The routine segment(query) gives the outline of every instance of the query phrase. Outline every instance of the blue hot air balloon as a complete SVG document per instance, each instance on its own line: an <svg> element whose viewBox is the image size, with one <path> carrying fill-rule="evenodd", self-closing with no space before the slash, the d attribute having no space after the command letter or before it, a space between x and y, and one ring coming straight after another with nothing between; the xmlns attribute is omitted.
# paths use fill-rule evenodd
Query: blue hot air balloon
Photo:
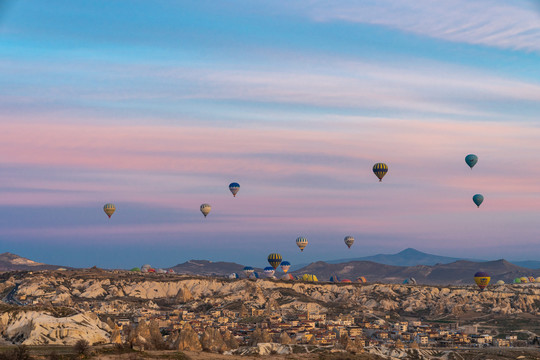
<svg viewBox="0 0 540 360"><path fill-rule="evenodd" d="M275 271L275 269L273 267L269 266L270 267L265 267L264 269L264 273L266 276L267 277L272 277L274 275Z"/></svg>
<svg viewBox="0 0 540 360"><path fill-rule="evenodd" d="M244 274L249 278L249 277L254 271L253 267L249 266L245 266L243 269Z"/></svg>
<svg viewBox="0 0 540 360"><path fill-rule="evenodd" d="M240 188L240 184L235 182L229 184L229 189L233 195L234 198L238 192Z"/></svg>
<svg viewBox="0 0 540 360"><path fill-rule="evenodd" d="M473 154L470 154L465 157L465 161L470 168L472 169L478 161L478 157L477 156Z"/></svg>
<svg viewBox="0 0 540 360"><path fill-rule="evenodd" d="M480 194L475 194L473 197L473 201L477 206L478 208L481 205L484 200L484 196Z"/></svg>
<svg viewBox="0 0 540 360"><path fill-rule="evenodd" d="M290 262L286 261L282 261L280 265L283 272L285 273L289 270L291 265Z"/></svg>

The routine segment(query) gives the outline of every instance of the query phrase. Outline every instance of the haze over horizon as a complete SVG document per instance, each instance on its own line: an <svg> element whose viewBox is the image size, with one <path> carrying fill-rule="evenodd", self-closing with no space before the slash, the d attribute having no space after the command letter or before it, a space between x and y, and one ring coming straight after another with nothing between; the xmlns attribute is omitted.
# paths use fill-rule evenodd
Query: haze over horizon
<svg viewBox="0 0 540 360"><path fill-rule="evenodd" d="M540 154L540 9L534 1L411 1L323 2L303 1L292 3L233 1L227 3L171 1L19 1L0 7L1 96L0 107L0 252L10 252L39 262L80 267L128 268L146 263L165 268L194 258L265 266L268 253L277 252L293 264L397 252L410 247L436 255L482 259L539 260ZM380 184L370 169L377 162L386 162L390 170ZM463 159L469 153L477 154L480 160L471 172ZM302 253L294 243L298 235L307 237L310 243ZM109 221L103 211L104 203L114 203L117 210ZM211 203L213 209L206 219L198 212L201 203ZM242 185L235 199L226 186L233 181ZM478 192L486 199L479 209L470 200ZM347 234L357 239L349 251L342 240Z"/></svg>

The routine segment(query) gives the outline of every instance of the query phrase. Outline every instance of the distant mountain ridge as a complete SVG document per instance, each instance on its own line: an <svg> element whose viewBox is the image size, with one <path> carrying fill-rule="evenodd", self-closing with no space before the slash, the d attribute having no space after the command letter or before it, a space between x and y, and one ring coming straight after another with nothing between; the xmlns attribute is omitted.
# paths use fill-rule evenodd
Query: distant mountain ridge
<svg viewBox="0 0 540 360"><path fill-rule="evenodd" d="M313 263L301 269L292 272L293 275L300 275L305 273L314 274L322 281L328 281L331 276L336 276L342 280L347 279L354 281L360 276L364 276L368 282L400 283L411 277L415 278L419 284L438 284L442 285L455 284L469 284L474 282L473 278L475 273L479 271L485 271L490 275L492 283L501 280L510 283L517 277L526 276L540 277L540 269L536 270L521 267L502 259L493 261L477 262L461 260L448 264L401 266L382 264L369 261L352 261L344 263L332 264L321 261Z"/></svg>
<svg viewBox="0 0 540 360"><path fill-rule="evenodd" d="M55 270L61 267L60 266L41 263L7 252L0 254L0 271L11 271L48 270Z"/></svg>
<svg viewBox="0 0 540 360"><path fill-rule="evenodd" d="M353 258L348 258L333 260L326 260L325 262L329 264L334 264L358 261L369 261L387 265L402 266L431 265L452 263L458 261L489 262L489 260L451 257L430 254L419 251L413 248L408 248L396 254L380 254L369 256ZM530 260L526 261L510 261L512 264L531 269L540 269L540 261ZM293 270L297 270L308 265L309 264L298 264L293 266Z"/></svg>

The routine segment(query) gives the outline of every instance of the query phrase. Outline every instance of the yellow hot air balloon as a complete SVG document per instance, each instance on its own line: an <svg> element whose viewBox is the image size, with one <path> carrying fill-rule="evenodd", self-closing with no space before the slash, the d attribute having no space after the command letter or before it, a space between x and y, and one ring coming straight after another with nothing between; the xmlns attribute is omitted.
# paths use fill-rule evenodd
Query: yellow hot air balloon
<svg viewBox="0 0 540 360"><path fill-rule="evenodd" d="M388 166L384 163L376 163L373 167L373 171L379 180L379 182L381 182L383 177L385 176L388 171Z"/></svg>
<svg viewBox="0 0 540 360"><path fill-rule="evenodd" d="M301 251L307 246L308 242L308 240L304 237L299 237L296 239L296 243L298 247L299 247Z"/></svg>
<svg viewBox="0 0 540 360"><path fill-rule="evenodd" d="M115 205L111 203L106 203L103 208L105 213L107 214L110 219L111 217L115 211Z"/></svg>
<svg viewBox="0 0 540 360"><path fill-rule="evenodd" d="M318 282L316 275L312 274L306 274L302 275L301 279L304 281L314 282Z"/></svg>
<svg viewBox="0 0 540 360"><path fill-rule="evenodd" d="M200 210L206 219L207 214L208 215L211 210L211 206L208 204L203 204L200 206Z"/></svg>
<svg viewBox="0 0 540 360"><path fill-rule="evenodd" d="M484 290L490 282L490 275L485 272L477 272L474 276L474 280L475 282L481 290Z"/></svg>

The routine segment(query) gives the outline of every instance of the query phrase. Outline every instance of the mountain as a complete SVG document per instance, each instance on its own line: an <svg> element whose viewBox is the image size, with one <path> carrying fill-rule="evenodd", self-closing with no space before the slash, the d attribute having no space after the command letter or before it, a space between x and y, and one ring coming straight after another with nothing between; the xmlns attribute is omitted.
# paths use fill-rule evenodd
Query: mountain
<svg viewBox="0 0 540 360"><path fill-rule="evenodd" d="M228 262L214 262L206 260L191 260L184 263L176 265L170 268L179 274L200 275L214 275L223 276L228 275L232 273L236 273L241 274L244 266L236 263ZM254 268L256 272L262 273L262 269Z"/></svg>
<svg viewBox="0 0 540 360"><path fill-rule="evenodd" d="M0 271L28 271L51 270L55 270L61 267L60 266L54 265L50 265L33 261L29 259L7 252L0 254Z"/></svg>
<svg viewBox="0 0 540 360"><path fill-rule="evenodd" d="M430 254L422 252L412 248L408 248L396 254L381 254L357 258L342 259L327 261L329 263L340 263L354 261L370 261L388 265L403 266L430 265L450 263L465 259ZM481 260L472 260L475 261L483 261Z"/></svg>
<svg viewBox="0 0 540 360"><path fill-rule="evenodd" d="M332 264L320 261L311 264L299 270L293 271L292 275L300 275L305 273L314 274L322 281L327 281L332 275L336 275L341 279L348 279L355 281L359 276L363 276L370 282L399 283L410 277L414 277L419 284L466 284L473 283L473 275L479 271L484 271L490 274L492 283L501 280L510 283L514 278L524 276L540 277L540 269L536 270L521 267L502 259L494 261L478 262L460 260L447 264L403 266L380 264L369 261L352 261L344 263Z"/></svg>
<svg viewBox="0 0 540 360"><path fill-rule="evenodd" d="M440 264L446 264L462 260L477 262L486 262L489 260L473 259L468 259L435 255L419 251L413 248L408 248L396 254L379 254L370 256L354 258L348 258L333 260L326 260L325 263L334 264L356 261L369 261L384 264L398 266L433 265ZM525 268L534 269L540 269L540 261L529 260L527 261L510 261L511 263ZM297 270L308 265L309 264L296 264L292 266L292 270Z"/></svg>

